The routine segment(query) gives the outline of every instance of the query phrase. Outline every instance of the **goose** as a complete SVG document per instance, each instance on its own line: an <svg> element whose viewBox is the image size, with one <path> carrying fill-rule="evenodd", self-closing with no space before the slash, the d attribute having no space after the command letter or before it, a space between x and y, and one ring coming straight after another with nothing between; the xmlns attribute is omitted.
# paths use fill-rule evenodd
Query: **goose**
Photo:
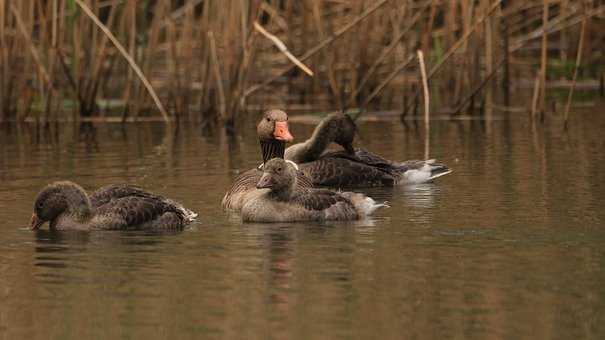
<svg viewBox="0 0 605 340"><path fill-rule="evenodd" d="M308 221L341 220L355 220L362 219L370 215L378 208L387 206L386 203L377 203L371 198L359 193L347 192L337 192L326 189L303 188L297 185L297 170L293 164L280 158L274 158L267 162L263 168L263 173L256 186L257 190L249 196L242 208L242 218L244 222L285 222Z"/></svg>
<svg viewBox="0 0 605 340"><path fill-rule="evenodd" d="M30 226L31 230L37 230L47 221L51 230L179 230L194 220L197 214L185 208L181 205L173 201L131 185L111 185L100 189L89 196L85 190L77 184L69 181L57 181L46 186L36 195Z"/></svg>
<svg viewBox="0 0 605 340"><path fill-rule="evenodd" d="M289 131L287 114L281 110L268 110L263 115L257 126L257 133L261 147L262 159L262 163L259 167L251 169L239 175L234 181L232 185L222 199L222 207L227 210L236 211L240 211L248 194L256 191L256 185L263 173L262 168L267 161L273 158L284 158L285 144L292 141L293 137ZM297 172L298 180L298 185L302 187L313 187L310 179L306 178L301 172Z"/></svg>
<svg viewBox="0 0 605 340"><path fill-rule="evenodd" d="M301 172L311 179L312 183L317 186L344 187L357 187L393 186L399 184L416 184L428 182L452 172L449 168L433 159L425 160L411 160L402 162L390 161L369 151L352 146L356 130L355 124L347 114L336 113L330 115L320 122L311 136L307 141L290 146L285 152L285 159L297 163ZM326 148L332 142L341 145L345 150L332 152L325 152Z"/></svg>

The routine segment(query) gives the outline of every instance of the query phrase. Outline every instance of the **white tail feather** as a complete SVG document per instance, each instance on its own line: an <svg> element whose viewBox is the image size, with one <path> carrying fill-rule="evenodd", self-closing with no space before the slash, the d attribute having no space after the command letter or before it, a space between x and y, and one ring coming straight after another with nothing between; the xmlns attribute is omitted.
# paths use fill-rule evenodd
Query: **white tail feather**
<svg viewBox="0 0 605 340"><path fill-rule="evenodd" d="M351 200L357 211L362 218L372 214L373 212L382 207L390 207L386 201L382 203L378 203L372 198L360 193L346 192L342 194L346 197Z"/></svg>
<svg viewBox="0 0 605 340"><path fill-rule="evenodd" d="M183 215L186 221L189 222L195 221L195 220L198 215L198 214L193 211L186 208L181 204L180 203L170 199L164 199L165 202L172 205L176 206Z"/></svg>
<svg viewBox="0 0 605 340"><path fill-rule="evenodd" d="M439 173L436 174L431 176L430 179L431 180L435 179L448 174L452 172L454 170L448 169L447 171Z"/></svg>
<svg viewBox="0 0 605 340"><path fill-rule="evenodd" d="M452 170L447 168L447 167L437 163L435 159L430 159L423 162L423 165L417 168L413 169L409 169L403 173L403 180L399 183L406 184L419 184L428 182L440 177L448 174L452 172ZM441 170L443 172L435 172Z"/></svg>

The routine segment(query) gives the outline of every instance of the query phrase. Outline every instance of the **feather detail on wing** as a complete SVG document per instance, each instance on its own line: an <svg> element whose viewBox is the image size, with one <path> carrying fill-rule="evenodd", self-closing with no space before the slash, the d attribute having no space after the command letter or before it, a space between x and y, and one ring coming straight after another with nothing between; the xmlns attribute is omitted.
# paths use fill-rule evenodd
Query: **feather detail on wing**
<svg viewBox="0 0 605 340"><path fill-rule="evenodd" d="M347 220L358 219L360 215L351 201L339 193L334 191L319 189L315 189L298 193L292 198L292 202L300 206L309 211L321 213L323 214L323 219L330 220Z"/></svg>
<svg viewBox="0 0 605 340"><path fill-rule="evenodd" d="M392 186L395 181L394 177L386 171L380 168L372 166L343 157L323 157L316 161L308 163L299 164L301 171L316 185L336 187L359 186Z"/></svg>
<svg viewBox="0 0 605 340"><path fill-rule="evenodd" d="M364 149L356 148L354 154L350 153L346 151L341 151L326 153L325 156L330 157L335 157L348 159L352 161L362 163L371 166L376 167L387 170L391 169L391 168L397 164L393 162L368 151Z"/></svg>
<svg viewBox="0 0 605 340"><path fill-rule="evenodd" d="M232 185L223 198L222 205L224 209L235 210L240 210L244 204L244 200L247 194L256 190L256 186L263 173L261 169L255 168L243 173L236 177ZM305 176L303 172L297 170L297 188L302 189L308 189L313 187L313 184L311 180Z"/></svg>
<svg viewBox="0 0 605 340"><path fill-rule="evenodd" d="M97 208L119 199L135 197L141 198L145 198L158 201L158 203L173 207L178 210L180 216L182 216L186 222L191 222L197 217L197 213L185 208L179 203L159 195L148 192L141 188L130 184L113 184L101 188L92 193L90 197L91 204L93 208Z"/></svg>
<svg viewBox="0 0 605 340"><path fill-rule="evenodd" d="M343 202L350 203L347 199L343 197L338 193L330 190L324 189L315 189L311 190L302 191L298 192L293 196L292 201L302 206L306 209L311 210L322 210L326 209L335 204L339 202Z"/></svg>
<svg viewBox="0 0 605 340"><path fill-rule="evenodd" d="M110 201L116 199L130 196L141 197L160 197L160 196L147 192L139 187L127 184L112 184L98 189L90 195L90 199L92 207L98 207L109 202Z"/></svg>
<svg viewBox="0 0 605 340"><path fill-rule="evenodd" d="M437 163L435 159L423 160L411 160L398 163L383 158L364 149L356 149L354 154L343 151L327 153L319 160L328 159L345 159L350 161L350 168L354 163L358 168L352 168L355 172L362 171L367 180L360 182L353 182L346 185L364 185L368 186L385 185L390 186L396 183L423 183L450 173L453 171L443 164ZM392 178L392 182L381 181L379 176L384 176L381 174L386 174ZM368 169L373 169L373 172Z"/></svg>
<svg viewBox="0 0 605 340"><path fill-rule="evenodd" d="M96 213L99 218L104 219L104 223L110 226L111 229L135 229L144 226L154 225L157 219L167 214L170 216L171 225L164 226L171 229L183 228L185 217L182 210L177 206L168 202L149 197L128 196L114 199L96 208Z"/></svg>

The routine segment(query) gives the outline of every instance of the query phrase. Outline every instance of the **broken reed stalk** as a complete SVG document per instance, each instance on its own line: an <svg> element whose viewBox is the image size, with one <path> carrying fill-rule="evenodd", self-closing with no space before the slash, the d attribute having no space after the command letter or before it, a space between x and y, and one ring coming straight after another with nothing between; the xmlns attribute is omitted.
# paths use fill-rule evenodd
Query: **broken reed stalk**
<svg viewBox="0 0 605 340"><path fill-rule="evenodd" d="M516 40L511 46L510 52L515 52L519 50L523 45L531 40L541 37L544 34L551 34L560 31L564 30L580 23L585 19L589 19L602 14L605 13L605 4L593 10L587 12L583 15L579 17L571 19L567 22L564 21L568 19L573 15L568 13L568 16L563 18L558 18L554 20L549 20L549 27L546 29L540 28L525 36Z"/></svg>
<svg viewBox="0 0 605 340"><path fill-rule="evenodd" d="M219 112L221 117L223 121L227 121L228 119L226 111L226 104L225 93L223 87L223 82L220 70L220 63L219 65L216 49L216 44L213 32L209 30L208 35L210 46L210 52L212 63L212 67L216 83L218 93L219 101Z"/></svg>
<svg viewBox="0 0 605 340"><path fill-rule="evenodd" d="M424 160L429 159L430 141L429 135L430 133L430 118L429 120L430 100L429 93L427 76L423 53L420 49L417 52L419 63L422 82L423 89L424 103L424 112L425 134L425 147Z"/></svg>
<svg viewBox="0 0 605 340"><path fill-rule="evenodd" d="M258 31L270 40L271 40L276 47L290 60L298 67L310 76L312 77L314 74L305 64L289 52L288 48L286 46L280 39L266 31L261 25L254 21L253 27Z"/></svg>
<svg viewBox="0 0 605 340"><path fill-rule="evenodd" d="M435 75L449 58L455 53L457 49L465 43L473 32L475 32L492 13L499 7L502 0L496 0L490 7L484 15L476 22L474 27L469 31L460 39L447 51L443 57L436 65L432 67L428 75L428 79Z"/></svg>
<svg viewBox="0 0 605 340"><path fill-rule="evenodd" d="M151 85L137 64L113 34L98 18L82 0L74 0L78 5L90 19L94 22L96 26L100 28L127 61L131 68L132 68L144 85L153 99L165 122L169 122L170 120L168 114Z"/></svg>
<svg viewBox="0 0 605 340"><path fill-rule="evenodd" d="M386 4L389 0L381 0L372 7L365 11L356 18L338 30L331 36L327 38L309 50L302 56L297 59L304 61L317 53L322 49L332 43L332 42L357 25L371 14L381 7ZM253 93L263 88L274 81L278 79L291 70L293 66L289 66L276 74L262 83L253 86L246 90L243 95L244 99Z"/></svg>
<svg viewBox="0 0 605 340"><path fill-rule="evenodd" d="M351 95L347 107L351 106L357 96L371 77L375 72L380 64L392 53L399 44L401 40L418 21L426 8L429 8L429 6L432 1L429 1L417 12L407 25L399 34L388 47L386 47L382 53L375 61L372 65L359 83L354 92Z"/></svg>
<svg viewBox="0 0 605 340"><path fill-rule="evenodd" d="M595 3L584 9L570 0L512 0L508 1L486 0L437 1L433 0L374 1L308 0L303 7L297 0L263 1L232 0L218 1L190 0L186 1L154 0L142 7L136 1L110 0L81 0L124 45L161 98L172 119L172 107L184 117L190 107L197 106L200 118L218 119L220 110L234 122L240 109L255 109L269 105L294 105L298 108L323 110L324 106L396 109L421 100L419 82L401 98L396 95L401 87L408 88L417 66L405 68L406 59L428 38L431 54L423 48L432 94L452 90L439 105L451 105L459 110L468 108L467 101L482 102L489 108L489 92L484 92L500 71L489 71L490 59L495 62L502 56L496 54L496 40L487 41L491 36L486 31L501 32L510 58L510 77L529 77L532 88L535 75L550 76L549 55L577 57L576 43L559 32L605 11L605 4ZM0 105L3 117L22 117L30 103L52 115L57 111L70 112L61 97L67 95L80 101L85 111L96 110L101 98L125 107L134 117L150 106L156 110L141 81L135 81L133 68L123 64L106 36L90 18L73 12L73 6L82 7L74 1L0 0ZM284 58L282 52L265 41L266 36L253 26L255 21L286 45L292 54L300 58L311 56L303 62L317 73L312 82L299 69ZM589 21L586 29L581 67L598 65L598 49L593 48L601 37L602 23ZM212 30L215 38L215 57L219 62L225 108L221 108L208 35ZM246 106L244 91L261 89L263 81L275 82L258 92L263 92ZM53 95L39 66L44 66L55 88ZM536 114L540 114L540 92L546 88L538 83ZM123 91L110 90L109 84L126 84ZM549 6L548 23L544 22L544 5ZM536 43L533 47L519 49L524 42ZM497 11L480 23L492 7ZM14 10L20 14L21 26L13 16ZM546 48L539 40L548 33ZM39 59L33 56L30 48L33 44ZM531 63L535 68L530 73L524 72ZM542 62L542 50L547 52L546 63ZM568 64L553 65L553 72ZM197 116L190 112L189 119L195 121ZM528 111L533 104L530 92ZM545 63L547 73L539 72ZM294 72L284 75L285 67ZM139 15L142 10L152 15ZM507 27L500 31L500 22ZM418 96L411 100L409 94Z"/></svg>
<svg viewBox="0 0 605 340"><path fill-rule="evenodd" d="M445 63L460 47L464 45L469 38L483 23L495 10L499 7L502 0L496 0L489 8L483 16L475 22L473 28L466 32L444 55L436 64L432 67L427 76L429 80L438 72ZM405 115L409 110L419 95L419 88L413 96L412 104L408 105L404 110L403 115Z"/></svg>
<svg viewBox="0 0 605 340"><path fill-rule="evenodd" d="M544 116L544 112L546 109L546 73L548 53L548 38L547 40L548 33L546 29L548 25L549 15L549 0L543 0L543 19L542 17L544 33L542 36L541 57L540 78L540 112L542 119Z"/></svg>
<svg viewBox="0 0 605 340"><path fill-rule="evenodd" d="M354 121L358 119L366 109L369 104L386 86L391 81L412 61L416 58L412 55L401 63L386 77L383 80L374 90L364 101L361 106L361 111L354 117Z"/></svg>
<svg viewBox="0 0 605 340"><path fill-rule="evenodd" d="M342 101L340 84L336 78L336 74L334 68L334 56L337 51L325 49L322 52L322 57L325 61L326 69L326 73L331 92L331 95L334 100L336 107L341 111L343 111L343 106ZM326 36L323 23L324 21L320 12L323 0L313 0L312 7L313 18L320 41L324 40Z"/></svg>
<svg viewBox="0 0 605 340"><path fill-rule="evenodd" d="M126 7L126 11L130 20L130 24L127 29L127 33L129 38L129 55L135 55L136 33L137 32L136 3L134 2L129 2ZM126 85L122 97L125 106L122 113L122 121L124 122L127 116L130 112L131 106L129 102L132 95L133 88L132 83L133 73L132 68L128 68L128 71L126 77ZM125 19L127 18L125 13Z"/></svg>
<svg viewBox="0 0 605 340"><path fill-rule="evenodd" d="M584 19L581 24L580 39L578 45L578 49L576 58L574 71L573 75L571 88L570 88L566 104L564 116L564 128L567 129L568 125L568 118L572 99L574 91L576 84L578 72L580 65L582 57L587 21L588 20Z"/></svg>
<svg viewBox="0 0 605 340"><path fill-rule="evenodd" d="M531 114L531 118L532 122L534 121L537 110L539 96L540 92L541 78L540 72L538 72L535 77L533 94L532 101Z"/></svg>
<svg viewBox="0 0 605 340"><path fill-rule="evenodd" d="M504 57L502 59L481 82L481 83L477 85L465 99L463 99L457 107L452 114L455 115L460 113L466 106L488 83L497 73L502 66L506 64L508 58Z"/></svg>
<svg viewBox="0 0 605 340"><path fill-rule="evenodd" d="M9 115L10 109L10 97L9 99L6 83L7 85L7 73L6 66L8 58L5 58L7 51L5 40L5 5L4 0L0 0L0 123L7 119Z"/></svg>
<svg viewBox="0 0 605 340"><path fill-rule="evenodd" d="M37 50L30 37L30 34L27 30L19 13L12 3L10 5L10 9L14 16L19 30L23 36L28 46L33 59L37 66L40 74L51 90L53 87L52 82L48 72L45 67L40 58Z"/></svg>
<svg viewBox="0 0 605 340"><path fill-rule="evenodd" d="M493 29L496 24L497 20L491 16L486 19L484 31L485 51L485 61L484 59L485 73L488 75L493 74L494 61L493 50ZM493 107L493 87L488 85L485 89L483 100L484 98L484 118L488 121L492 121ZM489 3L489 0L487 0L484 2Z"/></svg>

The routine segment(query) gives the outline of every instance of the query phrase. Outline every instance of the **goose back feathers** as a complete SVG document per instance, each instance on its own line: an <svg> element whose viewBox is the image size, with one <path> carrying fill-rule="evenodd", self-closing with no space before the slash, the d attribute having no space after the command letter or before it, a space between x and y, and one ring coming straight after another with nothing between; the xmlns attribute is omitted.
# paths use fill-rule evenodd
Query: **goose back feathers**
<svg viewBox="0 0 605 340"><path fill-rule="evenodd" d="M385 186L392 186L397 184L420 183L427 182L452 172L448 167L433 160L414 160L402 162L391 161L366 150L353 148L352 144L356 130L354 122L346 114L338 113L327 116L316 128L312 136L305 142L296 144L286 149L285 156L287 160L299 161L300 170L317 186L344 187L362 186L366 187ZM344 147L343 151L329 152L324 151L332 141Z"/></svg>
<svg viewBox="0 0 605 340"><path fill-rule="evenodd" d="M266 163L260 180L257 185L257 189L269 189L267 190L258 190L248 197L242 209L242 217L244 221L265 222L278 222L334 220L354 220L366 217L384 204L378 204L372 199L362 194L347 192L336 192L325 189L318 189L304 188L297 185L296 168L282 159L276 158Z"/></svg>
<svg viewBox="0 0 605 340"><path fill-rule="evenodd" d="M53 183L47 186L37 195L34 205L34 211L30 224L31 229L39 229L43 223L48 221L51 229L58 230L66 230L70 229L85 230L176 229L181 229L195 218L196 214L173 201L152 193L147 192L140 188L128 185L112 185L99 189L89 197L84 189L72 182L64 181Z"/></svg>

